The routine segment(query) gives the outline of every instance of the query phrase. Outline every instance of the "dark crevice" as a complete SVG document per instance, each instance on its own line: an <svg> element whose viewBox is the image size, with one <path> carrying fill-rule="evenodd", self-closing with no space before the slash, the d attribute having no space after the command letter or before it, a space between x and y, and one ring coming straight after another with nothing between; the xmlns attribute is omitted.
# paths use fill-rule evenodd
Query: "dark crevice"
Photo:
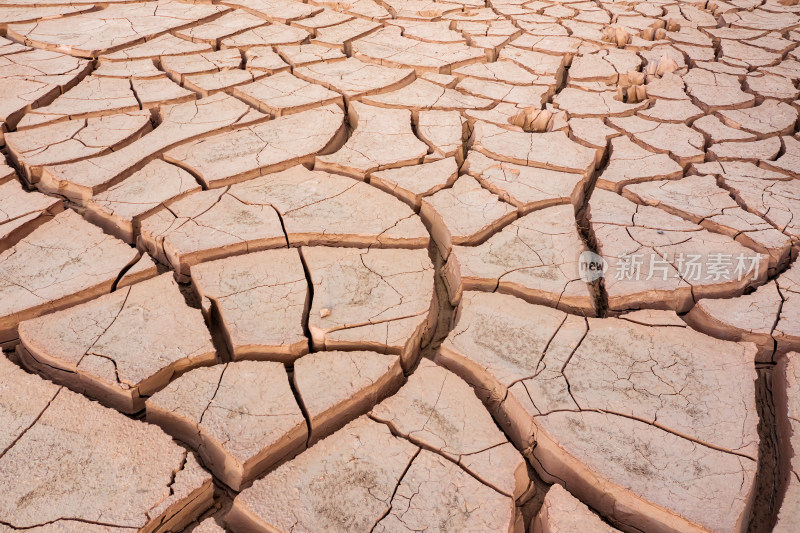
<svg viewBox="0 0 800 533"><path fill-rule="evenodd" d="M276 214L279 220L280 226L281 224L281 229L284 235L287 249L291 247L288 237L288 235L283 218L283 216L279 209L278 210L274 205L271 206Z"/></svg>
<svg viewBox="0 0 800 533"><path fill-rule="evenodd" d="M755 495L750 521L747 529L748 533L766 533L771 531L777 514L777 498L780 486L781 474L779 466L780 460L780 452L778 446L777 425L772 383L775 366L771 364L756 364L756 370L758 377L756 383L756 402L759 418L758 427L759 445L757 471L754 489Z"/></svg>
<svg viewBox="0 0 800 533"><path fill-rule="evenodd" d="M289 385L296 402L302 413L307 427L307 436L304 449L308 449L312 434L311 419L300 393L296 386L294 378L294 368L287 365L287 372L289 381Z"/></svg>
<svg viewBox="0 0 800 533"><path fill-rule="evenodd" d="M304 334L308 341L309 353L312 353L316 351L314 347L309 325L310 319L310 313L313 302L314 294L314 289L311 276L310 271L303 254L302 249L298 249L301 264L303 269L307 284L307 293L305 306L302 319L302 325Z"/></svg>
<svg viewBox="0 0 800 533"><path fill-rule="evenodd" d="M575 215L576 225L579 236L587 250L594 254L598 254L598 244L591 227L589 208L589 203L598 178L607 164L609 153L609 149L607 145L602 162L586 183L583 201L580 205L575 206ZM602 276L588 284L593 296L596 313L598 317L606 317L608 313L608 296L604 284L604 280Z"/></svg>
<svg viewBox="0 0 800 533"><path fill-rule="evenodd" d="M441 344L445 340L453 326L453 322L455 314L455 307L451 304L444 279L443 267L445 262L437 246L431 241L428 251L429 257L434 267L434 296L437 300L436 316L433 328L421 344L420 353L420 359L425 358L431 360L435 358ZM411 368L407 374L414 373Z"/></svg>
<svg viewBox="0 0 800 533"><path fill-rule="evenodd" d="M168 160L164 158L163 153L160 158L160 159L171 165L173 165L183 170L189 174L196 182L201 189L202 190L209 190L208 186L203 180L199 173L194 169L190 166L186 164L182 161L175 159L170 159ZM170 198L170 200L163 202L165 203L174 201L177 198Z"/></svg>
<svg viewBox="0 0 800 533"><path fill-rule="evenodd" d="M132 268L141 260L143 256L146 252L139 252L139 254L130 262L122 268L112 284L109 292L115 292L120 282L124 277L128 271Z"/></svg>
<svg viewBox="0 0 800 533"><path fill-rule="evenodd" d="M219 362L224 363L231 362L234 356L233 349L229 344L223 325L223 321L219 310L218 303L215 299L208 297L209 307L207 313L203 313L206 324L211 336L212 343L217 354L217 358Z"/></svg>
<svg viewBox="0 0 800 533"><path fill-rule="evenodd" d="M193 288L191 284L185 283L179 283L178 285L180 293L181 293L187 306L196 309L201 309L201 305L200 298L197 292Z"/></svg>
<svg viewBox="0 0 800 533"><path fill-rule="evenodd" d="M551 485L545 482L526 459L526 464L529 478L532 480L532 490L529 489L529 498L518 504L518 509L522 514L524 525L524 531L532 531L532 524L536 516L539 512L542 506L547 493Z"/></svg>

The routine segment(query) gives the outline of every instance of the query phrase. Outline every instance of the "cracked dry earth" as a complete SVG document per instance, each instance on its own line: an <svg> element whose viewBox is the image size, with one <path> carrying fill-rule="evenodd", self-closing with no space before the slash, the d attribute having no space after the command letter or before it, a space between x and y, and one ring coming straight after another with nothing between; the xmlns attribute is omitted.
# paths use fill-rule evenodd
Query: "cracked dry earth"
<svg viewBox="0 0 800 533"><path fill-rule="evenodd" d="M334 532L633 533L800 531L800 14L798 0L197 0L0 0L0 454L0 533ZM684 257L756 257L744 276L718 271L690 277ZM603 278L586 278L585 251L608 267ZM641 256L640 275L619 275L632 255Z"/></svg>

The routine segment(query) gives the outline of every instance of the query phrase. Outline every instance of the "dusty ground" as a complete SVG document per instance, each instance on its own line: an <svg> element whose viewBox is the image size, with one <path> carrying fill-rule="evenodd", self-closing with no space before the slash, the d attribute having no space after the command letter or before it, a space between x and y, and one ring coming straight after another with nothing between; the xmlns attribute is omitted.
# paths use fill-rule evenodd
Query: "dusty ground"
<svg viewBox="0 0 800 533"><path fill-rule="evenodd" d="M800 427L800 231L800 4L795 0L644 1L458 0L217 0L192 3L178 0L7 0L0 3L0 466L0 532L470 532L797 532L800 528Z"/></svg>

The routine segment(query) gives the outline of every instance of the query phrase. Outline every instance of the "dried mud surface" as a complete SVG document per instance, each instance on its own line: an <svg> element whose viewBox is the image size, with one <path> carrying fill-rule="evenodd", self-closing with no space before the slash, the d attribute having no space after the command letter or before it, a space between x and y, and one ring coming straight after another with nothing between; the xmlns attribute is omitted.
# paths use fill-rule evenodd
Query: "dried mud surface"
<svg viewBox="0 0 800 533"><path fill-rule="evenodd" d="M797 0L638 1L560 0L7 0L0 5L0 475L0 533L441 532L796 532L800 527L800 50L800 5Z"/></svg>

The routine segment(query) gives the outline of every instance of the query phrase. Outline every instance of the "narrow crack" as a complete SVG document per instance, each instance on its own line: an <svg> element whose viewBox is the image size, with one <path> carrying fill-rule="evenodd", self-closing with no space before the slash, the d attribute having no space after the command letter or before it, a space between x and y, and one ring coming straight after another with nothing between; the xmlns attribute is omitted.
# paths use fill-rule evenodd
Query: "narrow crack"
<svg viewBox="0 0 800 533"><path fill-rule="evenodd" d="M31 428L33 428L53 402L56 398L63 388L59 386L59 388L45 406L30 424L0 453L0 459L18 443ZM0 523L4 523L1 520Z"/></svg>

